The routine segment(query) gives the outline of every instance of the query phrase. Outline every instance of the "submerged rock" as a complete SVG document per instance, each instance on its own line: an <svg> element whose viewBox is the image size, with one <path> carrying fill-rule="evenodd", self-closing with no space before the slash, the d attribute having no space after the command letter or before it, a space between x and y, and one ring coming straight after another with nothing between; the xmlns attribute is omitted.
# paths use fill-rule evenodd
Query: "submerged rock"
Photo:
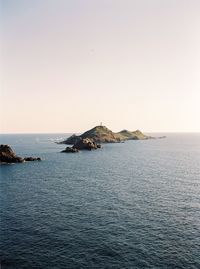
<svg viewBox="0 0 200 269"><path fill-rule="evenodd" d="M0 163L21 163L27 161L35 161L37 160L38 161L42 159L38 157L37 158L33 157L27 157L23 158L16 155L16 153L12 150L10 146L6 145L0 145Z"/></svg>

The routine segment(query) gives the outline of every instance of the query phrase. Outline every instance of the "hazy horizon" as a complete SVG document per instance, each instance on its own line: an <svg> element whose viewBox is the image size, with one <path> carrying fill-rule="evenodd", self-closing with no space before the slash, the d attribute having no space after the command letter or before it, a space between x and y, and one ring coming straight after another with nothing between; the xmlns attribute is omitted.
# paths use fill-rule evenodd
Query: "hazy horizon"
<svg viewBox="0 0 200 269"><path fill-rule="evenodd" d="M47 0L0 0L1 6L1 38L0 72L2 84L0 107L0 133L80 133L101 123L116 132L122 129L134 130L138 129L147 133L159 133L180 132L199 133L200 99L200 33L200 0L169 0L165 1L153 0L104 0L100 1L84 0L76 0L72 1L64 0L55 1Z"/></svg>
<svg viewBox="0 0 200 269"><path fill-rule="evenodd" d="M16 132L0 133L0 135L16 135L20 134L24 135L44 134L65 134L81 134L88 130L96 126L94 126L90 128L86 130L86 129L78 131L59 132ZM158 131L154 131L150 132L142 130L139 131L141 131L145 134L167 134L165 135L170 134L200 134L200 132L182 132L176 132L170 131L172 132L164 131L160 132ZM116 132L122 131L124 129L114 129L116 130L111 129L111 131ZM130 131L136 131L136 129L132 130L127 130ZM106 128L107 126L109 130L110 129L107 125Z"/></svg>

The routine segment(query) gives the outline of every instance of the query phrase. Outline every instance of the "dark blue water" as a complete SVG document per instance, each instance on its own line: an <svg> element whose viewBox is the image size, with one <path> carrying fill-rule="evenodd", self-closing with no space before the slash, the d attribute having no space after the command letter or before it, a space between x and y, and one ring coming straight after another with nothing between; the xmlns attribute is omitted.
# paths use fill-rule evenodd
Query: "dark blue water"
<svg viewBox="0 0 200 269"><path fill-rule="evenodd" d="M125 143L104 145L102 149L90 152L86 151L75 154L62 154L58 152L65 146L56 144L51 140L64 135L1 135L1 143L8 143L20 156L39 156L43 158L43 162L34 162L10 165L1 165L0 169L1 183L1 216L0 231L2 268L19 269L39 268L44 269L93 268L137 268L168 269L178 268L195 269L200 268L200 134L178 134L168 135L167 139L140 141L130 141Z"/></svg>

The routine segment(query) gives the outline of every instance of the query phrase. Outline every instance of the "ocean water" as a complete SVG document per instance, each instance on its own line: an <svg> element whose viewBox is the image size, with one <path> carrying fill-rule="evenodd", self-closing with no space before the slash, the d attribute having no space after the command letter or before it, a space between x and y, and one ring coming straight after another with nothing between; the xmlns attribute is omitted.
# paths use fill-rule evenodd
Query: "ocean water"
<svg viewBox="0 0 200 269"><path fill-rule="evenodd" d="M139 141L129 141L125 143L103 145L102 149L90 152L84 151L77 154L65 154L60 152L65 146L54 143L54 139L67 136L61 134L35 134L31 135L0 135L0 143L10 144L19 156L40 156L44 161L0 166L0 174L1 189L0 198L1 219L0 224L0 250L1 268L18 269L24 269L39 268L43 269L98 268L106 269L113 268L120 269L124 268L181 269L200 269L200 134L168 134L166 139Z"/></svg>

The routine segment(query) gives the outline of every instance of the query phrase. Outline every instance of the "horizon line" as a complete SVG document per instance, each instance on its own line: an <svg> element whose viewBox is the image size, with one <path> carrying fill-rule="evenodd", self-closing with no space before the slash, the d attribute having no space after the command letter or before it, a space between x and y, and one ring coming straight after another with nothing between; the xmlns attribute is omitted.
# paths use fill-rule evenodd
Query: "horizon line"
<svg viewBox="0 0 200 269"><path fill-rule="evenodd" d="M83 132L9 132L1 133L0 131L0 135L11 135L22 134L23 135L28 134L26 135L31 134L79 134ZM144 133L169 133L167 134L173 133L171 134L180 133L196 133L196 134L200 133L200 131L141 131Z"/></svg>

